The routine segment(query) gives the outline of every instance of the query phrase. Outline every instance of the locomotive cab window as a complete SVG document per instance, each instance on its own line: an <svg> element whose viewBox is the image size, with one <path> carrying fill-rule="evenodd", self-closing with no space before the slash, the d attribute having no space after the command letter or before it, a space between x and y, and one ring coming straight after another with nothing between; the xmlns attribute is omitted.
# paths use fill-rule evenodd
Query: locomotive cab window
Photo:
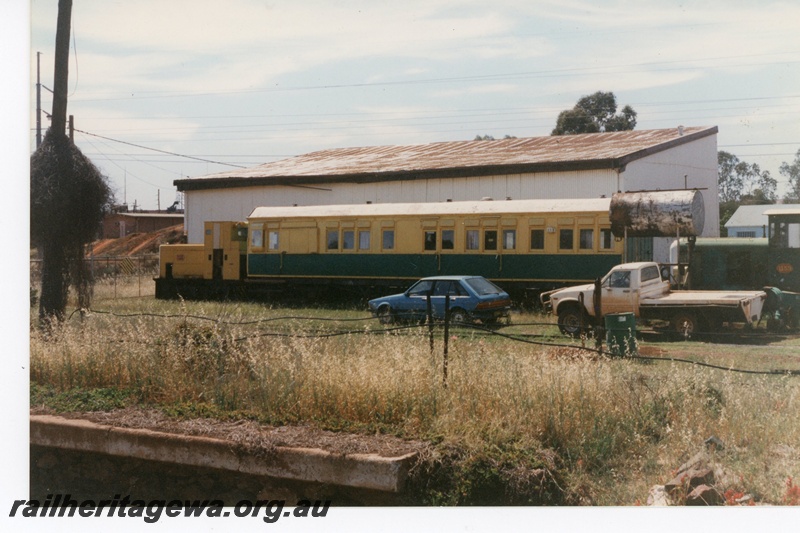
<svg viewBox="0 0 800 533"><path fill-rule="evenodd" d="M795 218L782 217L770 221L770 237L769 242L770 246L781 248L800 248L800 220L795 220Z"/></svg>
<svg viewBox="0 0 800 533"><path fill-rule="evenodd" d="M250 232L250 244L251 248L255 249L259 249L263 248L263 226L260 224L252 224Z"/></svg>

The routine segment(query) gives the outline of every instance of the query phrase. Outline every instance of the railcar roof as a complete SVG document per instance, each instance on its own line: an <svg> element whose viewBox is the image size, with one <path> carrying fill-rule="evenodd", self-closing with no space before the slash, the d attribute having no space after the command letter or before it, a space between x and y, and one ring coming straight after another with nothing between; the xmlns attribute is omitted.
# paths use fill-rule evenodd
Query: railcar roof
<svg viewBox="0 0 800 533"><path fill-rule="evenodd" d="M248 216L248 220L261 219L312 218L328 217L347 218L375 216L431 216L524 214L573 213L609 211L610 199L606 198L591 199L520 200L492 200L445 202L364 204L278 207L258 207Z"/></svg>

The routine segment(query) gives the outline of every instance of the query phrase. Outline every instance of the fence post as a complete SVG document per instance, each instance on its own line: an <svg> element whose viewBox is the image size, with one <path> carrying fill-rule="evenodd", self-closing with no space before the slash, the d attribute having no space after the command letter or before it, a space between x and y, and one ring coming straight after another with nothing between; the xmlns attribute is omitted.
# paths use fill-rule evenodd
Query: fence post
<svg viewBox="0 0 800 533"><path fill-rule="evenodd" d="M450 298L449 294L445 294L445 308L444 337L443 360L443 387L447 389L448 371L449 331L450 315Z"/></svg>
<svg viewBox="0 0 800 533"><path fill-rule="evenodd" d="M434 355L434 329L432 312L431 293L429 290L426 296L426 307L427 319L429 334L430 351L432 356Z"/></svg>

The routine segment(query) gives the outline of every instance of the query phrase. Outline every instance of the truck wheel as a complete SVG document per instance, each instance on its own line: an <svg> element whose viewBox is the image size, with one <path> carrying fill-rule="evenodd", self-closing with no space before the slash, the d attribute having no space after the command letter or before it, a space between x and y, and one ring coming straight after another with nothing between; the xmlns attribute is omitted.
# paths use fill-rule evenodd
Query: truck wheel
<svg viewBox="0 0 800 533"><path fill-rule="evenodd" d="M583 332L581 326L583 322L585 329L586 322L583 318L580 309L574 306L571 306L563 310L560 310L558 314L558 326L562 334L572 337L580 336Z"/></svg>
<svg viewBox="0 0 800 533"><path fill-rule="evenodd" d="M698 331L698 324L696 316L694 314L685 312L680 312L672 317L671 325L674 331L687 338Z"/></svg>

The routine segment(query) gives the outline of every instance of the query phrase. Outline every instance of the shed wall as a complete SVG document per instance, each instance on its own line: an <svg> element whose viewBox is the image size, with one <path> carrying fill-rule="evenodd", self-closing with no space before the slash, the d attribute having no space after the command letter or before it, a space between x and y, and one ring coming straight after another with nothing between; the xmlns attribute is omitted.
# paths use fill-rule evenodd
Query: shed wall
<svg viewBox="0 0 800 533"><path fill-rule="evenodd" d="M641 158L630 163L621 175L621 183L622 191L695 188L699 189L702 196L705 210L705 220L702 237L718 237L720 233L717 155L717 137L713 135ZM669 262L669 247L675 239L669 238L655 238L653 244L653 259L662 262Z"/></svg>
<svg viewBox="0 0 800 533"><path fill-rule="evenodd" d="M618 176L614 170L600 170L501 175L470 178L450 178L381 182L364 184L336 183L313 188L280 186L270 187L253 187L187 191L185 197L186 229L189 243L202 243L204 221L217 220L243 221L258 206L275 206L380 203L423 202L477 200L488 196L496 199L579 198L597 198L603 195L609 196L617 190Z"/></svg>
<svg viewBox="0 0 800 533"><path fill-rule="evenodd" d="M717 172L717 136L711 135L636 159L618 173L615 169L511 174L477 177L443 178L365 183L331 183L313 187L267 186L185 191L186 232L190 243L203 242L203 221L216 220L242 221L258 206L271 206L415 202L473 200L489 197L500 199L594 198L620 191L697 188L703 196L705 211L704 237L719 237L719 210ZM653 244L653 259L667 262L672 238L655 238Z"/></svg>

